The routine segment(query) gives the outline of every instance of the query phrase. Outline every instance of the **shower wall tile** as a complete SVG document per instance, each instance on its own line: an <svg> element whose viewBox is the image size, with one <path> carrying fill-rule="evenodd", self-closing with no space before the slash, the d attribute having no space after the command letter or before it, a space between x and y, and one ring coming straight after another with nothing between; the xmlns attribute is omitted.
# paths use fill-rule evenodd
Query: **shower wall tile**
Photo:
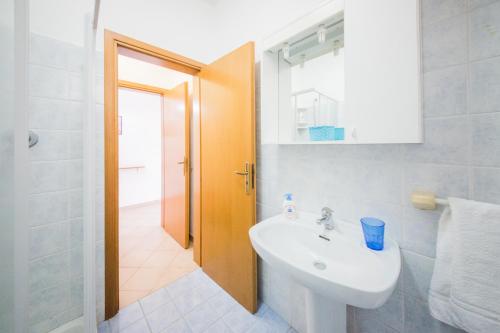
<svg viewBox="0 0 500 333"><path fill-rule="evenodd" d="M82 101L85 93L83 82L83 76L79 74L70 73L69 76L69 99L75 101Z"/></svg>
<svg viewBox="0 0 500 333"><path fill-rule="evenodd" d="M67 308L69 304L69 289L67 284L57 286L45 289L36 292L30 293L29 316L29 321L31 325L41 322L56 315L56 314L64 312Z"/></svg>
<svg viewBox="0 0 500 333"><path fill-rule="evenodd" d="M29 250L30 258L29 267L31 304L30 309L30 332L45 333L83 314L83 287L82 283L83 265L83 239L82 210L83 138L84 90L83 81L84 57L83 48L68 44L52 39L32 34L30 53L30 92L29 128L39 135L39 143L30 149L30 190L29 203L30 231Z"/></svg>
<svg viewBox="0 0 500 333"><path fill-rule="evenodd" d="M82 217L83 215L83 209L82 205L83 199L83 193L82 189L77 189L69 191L66 194L68 198L68 217L71 218L75 218Z"/></svg>
<svg viewBox="0 0 500 333"><path fill-rule="evenodd" d="M63 222L61 223L54 223L43 226L35 227L32 228L30 234L30 258L33 259L59 252L67 249L69 244L69 226L67 222Z"/></svg>
<svg viewBox="0 0 500 333"><path fill-rule="evenodd" d="M500 16L500 2L496 2L489 5L478 8L472 11L470 15L470 36L469 53L472 60L482 59L500 55L500 20L498 19Z"/></svg>
<svg viewBox="0 0 500 333"><path fill-rule="evenodd" d="M52 161L63 160L68 159L69 155L69 133L62 131L52 131L38 130L36 133L38 134L40 143L31 148L30 153L32 161Z"/></svg>
<svg viewBox="0 0 500 333"><path fill-rule="evenodd" d="M85 61L85 56L83 53L81 48L76 46L70 45L68 45L68 70L72 72L81 73L84 71Z"/></svg>
<svg viewBox="0 0 500 333"><path fill-rule="evenodd" d="M57 69L35 65L30 65L29 68L30 77L29 82L29 86L30 96L37 97L57 98L62 99L67 99L69 95L69 73L64 70Z"/></svg>
<svg viewBox="0 0 500 333"><path fill-rule="evenodd" d="M67 120L68 118L67 129L70 130L82 130L83 128L83 117L85 106L83 102L80 102L70 101L67 110Z"/></svg>
<svg viewBox="0 0 500 333"><path fill-rule="evenodd" d="M32 261L29 268L30 272L30 291L34 292L48 288L61 285L69 280L69 257L67 252L61 252L51 255Z"/></svg>
<svg viewBox="0 0 500 333"><path fill-rule="evenodd" d="M68 69L69 49L68 44L55 39L39 35L32 34L30 37L30 54L29 59L30 63L40 65L62 69Z"/></svg>
<svg viewBox="0 0 500 333"><path fill-rule="evenodd" d="M67 189L67 178L66 174L67 170L65 163L60 161L56 161L52 162L31 162L31 193L40 193L64 190Z"/></svg>
<svg viewBox="0 0 500 333"><path fill-rule="evenodd" d="M30 129L57 130L69 129L69 115L68 111L69 107L69 102L63 100L34 97L30 98L29 123Z"/></svg>
<svg viewBox="0 0 500 333"><path fill-rule="evenodd" d="M67 192L49 192L47 193L33 194L29 196L28 204L30 208L29 213L29 222L30 226L36 226L54 222L63 221L68 218L68 206L69 202Z"/></svg>

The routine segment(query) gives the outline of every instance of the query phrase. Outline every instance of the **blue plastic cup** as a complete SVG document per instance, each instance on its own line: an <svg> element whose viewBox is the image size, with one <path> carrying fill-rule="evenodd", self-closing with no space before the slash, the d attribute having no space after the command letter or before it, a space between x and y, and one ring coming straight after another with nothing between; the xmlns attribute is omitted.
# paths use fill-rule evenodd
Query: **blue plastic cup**
<svg viewBox="0 0 500 333"><path fill-rule="evenodd" d="M371 217L364 217L360 220L361 222L364 236L367 247L373 250L379 251L384 249L384 236L385 222L379 219Z"/></svg>

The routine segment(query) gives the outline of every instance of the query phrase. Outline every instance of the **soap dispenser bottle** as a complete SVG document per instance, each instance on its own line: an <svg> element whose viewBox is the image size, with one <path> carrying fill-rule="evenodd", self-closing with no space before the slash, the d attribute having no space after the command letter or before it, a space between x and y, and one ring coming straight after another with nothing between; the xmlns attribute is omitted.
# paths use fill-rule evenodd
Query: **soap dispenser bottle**
<svg viewBox="0 0 500 333"><path fill-rule="evenodd" d="M292 195L291 193L287 193L284 195L283 208L283 213L285 217L291 220L295 220L297 217L297 213L295 204L293 200Z"/></svg>

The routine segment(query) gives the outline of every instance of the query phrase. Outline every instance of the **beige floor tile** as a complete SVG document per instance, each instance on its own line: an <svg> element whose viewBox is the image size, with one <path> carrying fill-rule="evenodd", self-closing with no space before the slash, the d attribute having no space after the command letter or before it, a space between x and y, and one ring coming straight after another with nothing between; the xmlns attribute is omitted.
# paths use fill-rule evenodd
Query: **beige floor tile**
<svg viewBox="0 0 500 333"><path fill-rule="evenodd" d="M144 262L143 267L161 267L165 268L175 259L178 254L179 253L175 250L156 250L158 251L153 251L150 257Z"/></svg>
<svg viewBox="0 0 500 333"><path fill-rule="evenodd" d="M121 290L138 291L148 291L152 290L161 275L165 270L165 268L151 268L141 267L128 280L121 288Z"/></svg>
<svg viewBox="0 0 500 333"><path fill-rule="evenodd" d="M159 204L149 206L120 209L120 308L174 281L198 268L193 259L192 247L184 249L160 226L160 219L161 213Z"/></svg>
<svg viewBox="0 0 500 333"><path fill-rule="evenodd" d="M122 267L141 267L144 263L151 255L153 251L133 249L127 254L120 258L119 266Z"/></svg>
<svg viewBox="0 0 500 333"><path fill-rule="evenodd" d="M184 250L173 238L169 237L168 237L164 239L157 248L157 250Z"/></svg>
<svg viewBox="0 0 500 333"><path fill-rule="evenodd" d="M182 268L178 268L170 266L165 270L156 282L154 288L153 286L153 290L157 290L174 281L189 273L189 272Z"/></svg>
<svg viewBox="0 0 500 333"><path fill-rule="evenodd" d="M174 259L169 267L176 268L184 270L186 274L193 271L199 267L192 259L192 257L183 256L179 255L181 256L178 256Z"/></svg>
<svg viewBox="0 0 500 333"><path fill-rule="evenodd" d="M139 269L135 267L120 267L119 270L119 283L120 287L127 281L128 281L133 274Z"/></svg>
<svg viewBox="0 0 500 333"><path fill-rule="evenodd" d="M149 294L149 291L120 291L119 294L119 307L122 308L126 307L128 305L133 303Z"/></svg>

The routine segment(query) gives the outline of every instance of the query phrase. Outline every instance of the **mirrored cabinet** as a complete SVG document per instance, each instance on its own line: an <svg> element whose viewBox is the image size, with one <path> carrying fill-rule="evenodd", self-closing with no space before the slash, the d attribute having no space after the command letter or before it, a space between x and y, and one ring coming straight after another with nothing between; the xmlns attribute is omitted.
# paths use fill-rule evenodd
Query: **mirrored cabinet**
<svg viewBox="0 0 500 333"><path fill-rule="evenodd" d="M347 1L331 1L281 29L261 42L261 143L298 144L390 143L401 143L422 142L420 48L419 8L417 0L351 0Z"/></svg>

